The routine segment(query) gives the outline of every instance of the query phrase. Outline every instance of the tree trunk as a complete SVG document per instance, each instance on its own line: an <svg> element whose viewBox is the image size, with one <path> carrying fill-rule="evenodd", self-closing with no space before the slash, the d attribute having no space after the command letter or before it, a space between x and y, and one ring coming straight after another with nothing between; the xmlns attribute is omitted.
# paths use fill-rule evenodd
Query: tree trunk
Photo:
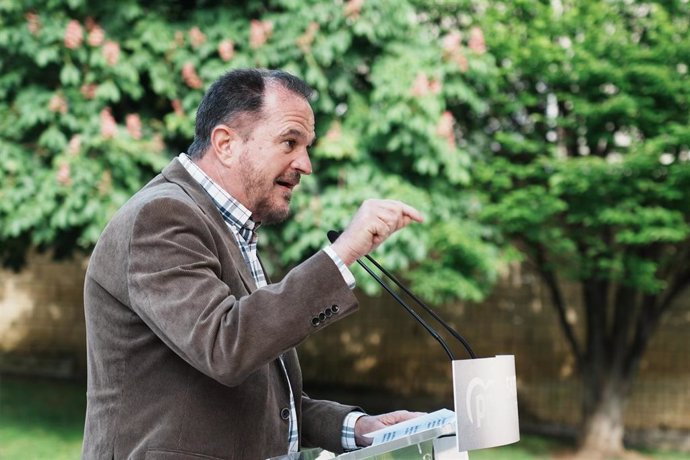
<svg viewBox="0 0 690 460"><path fill-rule="evenodd" d="M628 398L630 386L629 379L623 377L623 373L614 368L608 367L583 376L583 417L579 443L579 456L583 458L608 458L622 456L625 452L623 444L624 428L624 411Z"/></svg>
<svg viewBox="0 0 690 460"><path fill-rule="evenodd" d="M624 401L614 393L600 400L597 406L585 412L580 442L580 449L584 451L593 452L599 452L608 455L615 455L623 452L623 435L624 431L623 420L623 413Z"/></svg>

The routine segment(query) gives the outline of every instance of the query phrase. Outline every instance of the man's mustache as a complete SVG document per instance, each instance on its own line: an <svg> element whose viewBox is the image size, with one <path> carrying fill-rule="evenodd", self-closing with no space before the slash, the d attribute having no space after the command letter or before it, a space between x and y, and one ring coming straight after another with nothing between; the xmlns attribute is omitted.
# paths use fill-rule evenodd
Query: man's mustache
<svg viewBox="0 0 690 460"><path fill-rule="evenodd" d="M289 184L295 186L299 184L301 179L301 174L296 171L292 171L278 177L275 182L281 182Z"/></svg>

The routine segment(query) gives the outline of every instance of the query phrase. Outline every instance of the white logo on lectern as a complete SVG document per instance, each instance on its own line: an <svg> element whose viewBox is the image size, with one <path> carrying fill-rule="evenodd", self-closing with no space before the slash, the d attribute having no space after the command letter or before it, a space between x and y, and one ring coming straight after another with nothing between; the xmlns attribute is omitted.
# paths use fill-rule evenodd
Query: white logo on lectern
<svg viewBox="0 0 690 460"><path fill-rule="evenodd" d="M494 380L488 380L488 382L484 382L484 380L478 377L474 377L468 384L466 396L466 406L468 418L472 424L474 424L480 429L482 420L486 415L486 411L487 399L485 394L494 384ZM476 387L478 389L476 395L473 399L473 394ZM476 424L473 416L473 411L476 415Z"/></svg>

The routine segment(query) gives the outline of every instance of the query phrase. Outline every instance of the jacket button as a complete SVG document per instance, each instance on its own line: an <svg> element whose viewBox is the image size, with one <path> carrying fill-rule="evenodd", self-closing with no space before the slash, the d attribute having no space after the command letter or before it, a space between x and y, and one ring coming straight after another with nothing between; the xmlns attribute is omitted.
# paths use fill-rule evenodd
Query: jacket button
<svg viewBox="0 0 690 460"><path fill-rule="evenodd" d="M338 313L339 309L339 306L334 304L334 305L331 306L331 309L333 313Z"/></svg>
<svg viewBox="0 0 690 460"><path fill-rule="evenodd" d="M314 327L320 326L319 325L321 322L318 317L313 317L311 322Z"/></svg>
<svg viewBox="0 0 690 460"><path fill-rule="evenodd" d="M288 420L290 417L290 410L287 408L283 408L280 413L281 418L284 420Z"/></svg>
<svg viewBox="0 0 690 460"><path fill-rule="evenodd" d="M325 321L326 317L326 314L322 312L322 313L319 314L319 320L321 321Z"/></svg>
<svg viewBox="0 0 690 460"><path fill-rule="evenodd" d="M326 308L324 312L326 318L330 318L333 314L333 312L331 308L329 307L330 308Z"/></svg>

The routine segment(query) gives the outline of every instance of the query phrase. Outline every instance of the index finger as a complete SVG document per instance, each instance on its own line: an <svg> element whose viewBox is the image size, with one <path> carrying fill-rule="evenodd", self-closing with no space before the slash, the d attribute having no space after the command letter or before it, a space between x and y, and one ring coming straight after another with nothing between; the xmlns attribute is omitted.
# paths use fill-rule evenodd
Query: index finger
<svg viewBox="0 0 690 460"><path fill-rule="evenodd" d="M413 207L402 202L400 202L402 206L402 211L404 215L415 221L420 223L424 221L424 217L420 211Z"/></svg>

